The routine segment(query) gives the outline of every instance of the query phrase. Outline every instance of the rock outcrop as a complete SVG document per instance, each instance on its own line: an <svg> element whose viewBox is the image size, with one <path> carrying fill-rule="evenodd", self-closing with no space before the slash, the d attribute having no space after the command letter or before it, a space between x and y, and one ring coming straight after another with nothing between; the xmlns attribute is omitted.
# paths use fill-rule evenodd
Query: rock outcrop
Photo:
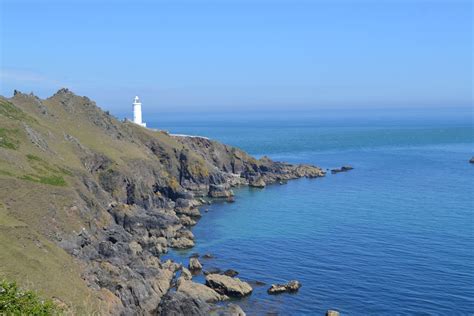
<svg viewBox="0 0 474 316"><path fill-rule="evenodd" d="M217 292L231 297L242 297L250 294L253 290L251 286L247 283L237 278L233 278L225 275L215 274L210 274L206 276L206 285L212 288Z"/></svg>

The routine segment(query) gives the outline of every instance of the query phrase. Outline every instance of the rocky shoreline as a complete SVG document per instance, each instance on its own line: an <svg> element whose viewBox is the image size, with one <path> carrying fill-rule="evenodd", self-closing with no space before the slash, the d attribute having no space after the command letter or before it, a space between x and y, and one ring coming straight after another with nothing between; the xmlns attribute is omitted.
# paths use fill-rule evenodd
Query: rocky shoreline
<svg viewBox="0 0 474 316"><path fill-rule="evenodd" d="M227 301L229 297L238 298L251 294L252 288L249 284L231 276L217 273L208 273L205 284L192 282L192 274L187 272L203 269L197 258L191 258L188 271L182 264L169 261L162 262L159 258L170 249L186 249L194 247L194 236L190 229L201 217L199 207L215 199L227 199L233 197L232 187L245 185L252 186L253 181L264 183L261 187L272 183L305 177L311 178L324 176L324 172L318 168L310 166L297 166L274 162L264 157L265 172L236 177L234 173L230 174L223 174L224 181L206 187L198 183L191 184L194 190L184 189L174 193L175 200L160 193L163 207L149 209L133 204L114 202L109 205L108 211L115 223L94 232L94 239L86 229L72 239L63 239L59 245L81 260L92 263L88 265L88 271L85 275L92 286L108 289L120 298L117 311L122 314L137 313L167 315L208 315L212 310L221 315L246 315L235 303L216 306L216 302ZM212 141L195 138L191 141L204 142L211 146Z"/></svg>
<svg viewBox="0 0 474 316"><path fill-rule="evenodd" d="M229 275L209 273L206 277L206 285L193 282L182 264L159 259L171 248L185 249L194 247L194 236L190 229L201 217L200 207L215 199L234 200L232 188L239 186L249 186L261 188L274 183L282 184L291 179L324 177L325 173L321 168L309 165L296 165L273 161L267 157L256 159L239 149L202 137L173 136L166 132L150 130L126 121L119 121L100 109L89 98L78 96L66 89L62 89L48 99L43 99L16 91L11 99L0 97L1 105L9 110L0 119L7 128L8 141L18 145L1 150L2 159L10 161L9 171L1 173L6 201L8 196L11 214L21 214L23 206L13 207L18 199L14 199L18 187L41 193L47 204L42 208L40 197L35 203L38 210L54 208L54 221L41 210L34 214L43 226L35 226L37 222L32 221L30 227L71 255L81 268L81 278L101 304L100 312L105 314L124 315L138 314L151 315L207 315L212 311L226 315L242 315L240 308L234 304L214 305L228 297L245 296L251 294L251 286ZM23 170L31 170L29 174L22 175ZM65 305L70 306L67 298L63 298ZM55 185L60 186L56 191L50 188ZM58 205L52 205L47 201L55 201Z"/></svg>

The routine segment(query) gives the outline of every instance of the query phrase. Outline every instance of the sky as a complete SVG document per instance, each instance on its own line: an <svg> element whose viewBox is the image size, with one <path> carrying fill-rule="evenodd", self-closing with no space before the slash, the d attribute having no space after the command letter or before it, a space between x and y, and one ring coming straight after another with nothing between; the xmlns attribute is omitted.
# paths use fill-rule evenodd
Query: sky
<svg viewBox="0 0 474 316"><path fill-rule="evenodd" d="M240 0L206 1L202 0L142 1L85 0L53 1L0 0L1 25L0 94L9 97L15 89L45 98L64 86L79 94L88 96L104 108L119 114L129 112L134 95L140 95L145 112L176 111L266 111L299 109L426 108L472 105L472 71L473 9L471 0L325 0Z"/></svg>

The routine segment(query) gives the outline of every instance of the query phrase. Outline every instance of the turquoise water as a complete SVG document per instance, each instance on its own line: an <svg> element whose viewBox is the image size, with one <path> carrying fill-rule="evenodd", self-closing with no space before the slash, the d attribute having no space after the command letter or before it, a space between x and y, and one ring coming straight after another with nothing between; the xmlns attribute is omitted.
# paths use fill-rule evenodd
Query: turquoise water
<svg viewBox="0 0 474 316"><path fill-rule="evenodd" d="M171 252L169 256L184 263L192 252L215 254L215 259L202 259L205 268L217 267L223 269L231 268L240 272L239 278L251 281L264 281L266 286L254 286L254 293L239 303L249 315L265 315L272 312L281 315L323 315L327 309L336 309L351 315L466 315L474 313L474 167L468 160L474 153L474 133L470 116L419 117L402 115L367 119L362 115L352 119L335 117L261 115L247 120L245 116L197 117L187 119L165 116L152 125L175 132L207 136L239 147L256 156L267 155L276 160L311 163L327 168L350 164L356 167L352 172L328 175L324 178L294 180L285 185L272 185L262 190L245 188L235 190L237 198L234 204L220 203L203 209L203 217L193 230L197 243L196 247L187 252ZM268 284L292 279L300 280L303 286L297 294L266 295Z"/></svg>

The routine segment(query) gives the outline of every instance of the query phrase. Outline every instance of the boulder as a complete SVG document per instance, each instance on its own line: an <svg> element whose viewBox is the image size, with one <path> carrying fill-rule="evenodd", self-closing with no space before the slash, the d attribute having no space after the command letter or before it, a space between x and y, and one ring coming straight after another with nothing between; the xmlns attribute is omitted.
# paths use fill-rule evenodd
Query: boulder
<svg viewBox="0 0 474 316"><path fill-rule="evenodd" d="M217 302L223 300L228 299L228 297L224 295L219 294L214 290L209 287L202 284L180 278L178 282L177 292L183 292L192 297L198 299L202 300L209 303Z"/></svg>
<svg viewBox="0 0 474 316"><path fill-rule="evenodd" d="M244 282L237 278L233 278L225 275L215 274L210 274L206 276L206 285L212 288L219 293L233 297L242 297L248 295L253 291L252 287L248 283Z"/></svg>
<svg viewBox="0 0 474 316"><path fill-rule="evenodd" d="M267 290L268 294L277 294L287 292L294 292L298 291L301 286L301 282L294 280L292 280L285 284L272 284L270 288Z"/></svg>
<svg viewBox="0 0 474 316"><path fill-rule="evenodd" d="M192 271L202 270L202 264L199 262L198 258L192 257L191 259L190 257L188 268Z"/></svg>
<svg viewBox="0 0 474 316"><path fill-rule="evenodd" d="M265 181L261 177L259 178L251 178L249 181L249 186L251 187L260 188L264 188L266 185Z"/></svg>
<svg viewBox="0 0 474 316"><path fill-rule="evenodd" d="M192 274L187 268L183 267L181 269L181 278L183 278L185 280L191 280L192 278Z"/></svg>
<svg viewBox="0 0 474 316"><path fill-rule="evenodd" d="M234 195L232 190L229 190L227 186L221 185L213 185L213 184L209 186L209 190L208 195L213 198L229 198L233 196Z"/></svg>
<svg viewBox="0 0 474 316"><path fill-rule="evenodd" d="M241 307L236 304L230 303L223 306L213 306L211 314L213 315L226 316L246 316L245 312L243 311Z"/></svg>
<svg viewBox="0 0 474 316"><path fill-rule="evenodd" d="M176 291L177 292L170 291L163 297L161 301L159 306L157 315L164 316L176 316L180 315L193 316L204 316L209 315L210 309L210 305L203 300L189 295L184 292Z"/></svg>
<svg viewBox="0 0 474 316"><path fill-rule="evenodd" d="M243 311L241 307L235 304L230 303L227 307L226 312L225 310L226 314L224 315L233 316L246 316L245 312Z"/></svg>
<svg viewBox="0 0 474 316"><path fill-rule="evenodd" d="M176 214L189 216L190 217L198 218L201 217L201 214L198 208L194 207L192 208L176 208L175 210Z"/></svg>
<svg viewBox="0 0 474 316"><path fill-rule="evenodd" d="M183 237L179 237L181 238L173 238L171 241L171 246L172 248L181 249L185 249L194 247L194 241L190 239Z"/></svg>
<svg viewBox="0 0 474 316"><path fill-rule="evenodd" d="M196 225L196 221L194 220L190 217L186 215L182 215L180 218L180 223L185 226L191 226Z"/></svg>
<svg viewBox="0 0 474 316"><path fill-rule="evenodd" d="M340 316L340 313L337 311L333 310L329 310L326 312L326 316Z"/></svg>
<svg viewBox="0 0 474 316"><path fill-rule="evenodd" d="M136 256L142 253L142 249L143 250L141 246L138 242L134 241L133 241L129 243L129 248L131 252L134 256Z"/></svg>

